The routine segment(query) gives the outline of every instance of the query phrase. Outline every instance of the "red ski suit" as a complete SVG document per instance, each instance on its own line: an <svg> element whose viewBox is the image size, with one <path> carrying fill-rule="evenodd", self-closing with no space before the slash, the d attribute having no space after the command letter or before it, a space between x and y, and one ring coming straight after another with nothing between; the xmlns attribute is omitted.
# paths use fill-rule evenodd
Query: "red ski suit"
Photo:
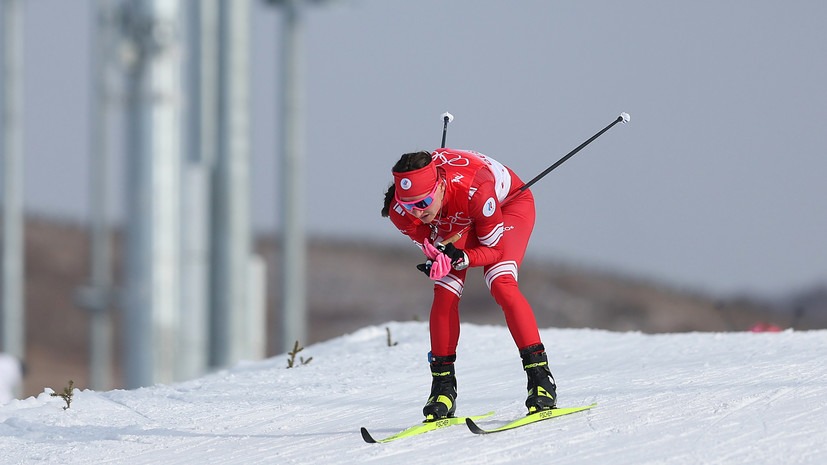
<svg viewBox="0 0 827 465"><path fill-rule="evenodd" d="M447 239L470 225L470 229L454 245L465 251L469 259L469 267L483 267L486 284L495 300L503 310L507 325L519 349L542 343L532 309L518 288L517 276L535 221L534 198L529 190L518 192L524 184L512 171L495 160L477 152L448 149L440 149L432 153L432 157L447 185L440 214L429 224L422 223L393 200L389 213L391 221L401 232L409 237L421 248L424 240L432 242ZM442 279L435 281L433 302L430 314L431 349L434 356L454 355L458 344L460 325L458 306L463 290L467 268L460 271L453 270ZM508 197L508 203L500 205Z"/></svg>

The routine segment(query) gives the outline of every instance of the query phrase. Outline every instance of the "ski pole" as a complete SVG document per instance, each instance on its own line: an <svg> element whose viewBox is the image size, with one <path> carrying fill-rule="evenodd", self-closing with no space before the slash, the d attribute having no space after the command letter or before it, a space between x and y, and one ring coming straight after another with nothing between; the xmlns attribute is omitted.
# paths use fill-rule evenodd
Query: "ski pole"
<svg viewBox="0 0 827 465"><path fill-rule="evenodd" d="M546 175L559 166L578 152L587 145L607 131L619 122L627 123L630 119L629 113L622 112L614 121L570 152L520 188L518 192L523 192ZM508 200L507 198L503 203Z"/></svg>
<svg viewBox="0 0 827 465"><path fill-rule="evenodd" d="M630 121L630 115L623 111L614 121L601 130L567 154L541 173L503 200L500 205L504 205L534 184L574 155L587 145L593 141L618 123L623 122L624 124ZM471 226L467 226L454 235L440 243L443 246L457 241L469 230ZM435 246L440 249L439 245Z"/></svg>
<svg viewBox="0 0 827 465"><path fill-rule="evenodd" d="M443 128L443 133L442 137L441 148L445 148L446 140L447 129L448 123L452 121L454 116L447 112L446 112L440 116L443 118L444 125Z"/></svg>

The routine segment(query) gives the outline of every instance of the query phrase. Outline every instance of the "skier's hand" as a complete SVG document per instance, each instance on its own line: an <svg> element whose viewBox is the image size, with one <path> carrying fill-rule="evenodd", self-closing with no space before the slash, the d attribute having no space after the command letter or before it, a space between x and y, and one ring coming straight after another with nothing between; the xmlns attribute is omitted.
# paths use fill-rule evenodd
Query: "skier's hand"
<svg viewBox="0 0 827 465"><path fill-rule="evenodd" d="M469 264L469 260L467 254L461 249L456 248L452 243L444 244L437 243L436 245L437 249L449 258L451 266L458 271L467 268Z"/></svg>
<svg viewBox="0 0 827 465"><path fill-rule="evenodd" d="M422 272L427 276L430 278L430 274L432 265L432 260L428 260L424 263L416 265L416 268Z"/></svg>
<svg viewBox="0 0 827 465"><path fill-rule="evenodd" d="M438 280L444 278L451 270L450 258L444 254L426 239L423 241L422 248L427 258L426 262L417 266L418 269L427 275L433 280Z"/></svg>
<svg viewBox="0 0 827 465"><path fill-rule="evenodd" d="M440 250L438 249L426 239L427 240L423 240L422 249L427 258L431 261L435 260L440 253Z"/></svg>
<svg viewBox="0 0 827 465"><path fill-rule="evenodd" d="M450 243L444 245L438 242L432 245L426 239L423 243L423 250L428 259L425 263L417 265L417 269L428 275L431 280L438 280L444 277L450 272L452 268L458 271L467 268L469 261L466 253Z"/></svg>

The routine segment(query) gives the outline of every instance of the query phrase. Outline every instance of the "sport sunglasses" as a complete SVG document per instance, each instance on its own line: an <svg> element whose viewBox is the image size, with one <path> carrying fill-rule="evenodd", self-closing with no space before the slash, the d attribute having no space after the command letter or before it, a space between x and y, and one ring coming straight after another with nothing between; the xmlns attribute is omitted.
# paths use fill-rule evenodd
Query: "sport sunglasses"
<svg viewBox="0 0 827 465"><path fill-rule="evenodd" d="M409 211L413 209L423 210L429 207L433 203L435 194L440 184L439 180L435 185L431 192L425 197L421 199L414 202L404 202L399 198L398 193L395 192L395 200L404 208Z"/></svg>

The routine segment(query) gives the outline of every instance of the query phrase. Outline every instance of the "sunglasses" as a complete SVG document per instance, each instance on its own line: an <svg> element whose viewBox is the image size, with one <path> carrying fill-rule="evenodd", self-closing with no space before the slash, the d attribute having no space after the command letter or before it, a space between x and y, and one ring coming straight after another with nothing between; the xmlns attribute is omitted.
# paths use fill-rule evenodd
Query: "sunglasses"
<svg viewBox="0 0 827 465"><path fill-rule="evenodd" d="M427 196L422 199L418 200L414 202L402 202L395 191L395 198L398 203L404 208L409 211L413 209L424 210L430 206L433 203L436 192L440 184L439 180L432 190Z"/></svg>

